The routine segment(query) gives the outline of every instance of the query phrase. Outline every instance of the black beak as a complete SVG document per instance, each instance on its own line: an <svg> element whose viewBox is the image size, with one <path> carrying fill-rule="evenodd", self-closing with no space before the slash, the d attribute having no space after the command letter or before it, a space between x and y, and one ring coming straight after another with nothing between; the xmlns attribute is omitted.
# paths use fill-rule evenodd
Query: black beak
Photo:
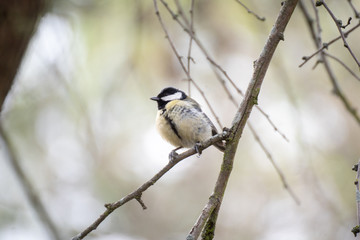
<svg viewBox="0 0 360 240"><path fill-rule="evenodd" d="M159 101L161 99L157 97L151 97L150 99L154 101Z"/></svg>

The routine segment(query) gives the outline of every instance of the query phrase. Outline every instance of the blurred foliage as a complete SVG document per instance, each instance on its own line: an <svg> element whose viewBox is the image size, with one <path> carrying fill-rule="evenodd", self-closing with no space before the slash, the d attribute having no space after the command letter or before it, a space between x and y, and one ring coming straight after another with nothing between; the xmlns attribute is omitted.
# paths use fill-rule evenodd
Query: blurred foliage
<svg viewBox="0 0 360 240"><path fill-rule="evenodd" d="M104 209L103 204L117 200L126 195L152 176L168 161L167 156L172 148L159 137L154 128L156 105L148 99L167 86L173 86L189 91L186 77L168 43L158 21L151 1L109 0L95 1L69 0L54 1L51 9L43 18L31 43L3 112L3 120L17 150L16 154L58 227L67 239L81 231L94 221ZM280 44L272 62L259 97L259 104L290 141L286 142L256 109L250 119L258 134L284 173L289 183L302 202L298 207L283 187L278 175L250 132L246 130L241 139L233 171L219 216L215 239L278 239L313 240L324 239L353 239L352 227L356 225L355 189L353 182L356 174L350 170L360 156L360 128L344 108L338 98L331 93L332 87L321 64L312 70L316 57L300 69L301 58L316 51L302 14L297 8L285 33L285 41ZM148 208L144 212L136 201L130 202L112 214L88 239L184 239L202 209L213 189L221 163L221 153L210 147L199 158L192 157L179 164L143 195L143 199ZM194 24L196 32L209 52L244 92L251 77L253 62L259 55L280 8L280 1L243 1L256 13L267 18L265 22L259 21L234 1L195 1ZM8 193L0 195L0 239L47 239L27 202L3 152L0 164L0 187ZM223 125L229 126L236 111L204 56L194 44L191 75L206 94ZM342 88L354 106L360 107L360 85L340 65L330 62ZM185 61L190 39L160 4L160 11L175 45ZM324 42L339 36L335 24L323 9L319 9ZM329 1L329 6L339 18L346 19L353 14L346 2ZM329 49L353 69L357 67L339 40ZM359 29L346 39L359 58ZM210 112L200 94L192 86L190 95L198 100L206 113ZM241 99L233 88L231 91L239 104ZM184 9L189 9L191 1L183 1Z"/></svg>

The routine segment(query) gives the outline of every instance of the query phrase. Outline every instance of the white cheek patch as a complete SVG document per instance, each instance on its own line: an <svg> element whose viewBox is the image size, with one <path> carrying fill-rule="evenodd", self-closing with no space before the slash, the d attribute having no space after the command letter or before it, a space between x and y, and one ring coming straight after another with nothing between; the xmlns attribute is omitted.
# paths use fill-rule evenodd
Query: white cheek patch
<svg viewBox="0 0 360 240"><path fill-rule="evenodd" d="M177 100L181 99L182 95L182 93L180 92L176 92L176 93L166 96L165 96L160 99L166 102L167 101Z"/></svg>

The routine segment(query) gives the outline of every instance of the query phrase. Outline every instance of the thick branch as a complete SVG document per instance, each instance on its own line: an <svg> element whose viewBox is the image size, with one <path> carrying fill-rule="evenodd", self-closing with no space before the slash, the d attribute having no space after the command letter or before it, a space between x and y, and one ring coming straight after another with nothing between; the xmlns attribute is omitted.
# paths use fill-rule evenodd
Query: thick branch
<svg viewBox="0 0 360 240"><path fill-rule="evenodd" d="M228 140L221 169L214 191L202 213L188 235L187 239L196 240L199 236L204 226L205 222L216 208L222 201L226 186L230 176L237 147L244 128L254 105L257 104L257 99L262 83L271 60L277 46L280 40L283 40L283 34L286 26L289 21L298 1L299 0L289 0L284 2L281 9L275 24L266 42L262 52L255 64L254 72L251 80L248 86L245 96L237 113L233 121L231 132L231 135Z"/></svg>
<svg viewBox="0 0 360 240"><path fill-rule="evenodd" d="M35 0L31 1L25 0L18 0L6 1L0 1L0 47L1 51L0 66L0 106L2 107L4 101L10 89L28 44L37 24L39 17L44 13L46 6L46 0Z"/></svg>
<svg viewBox="0 0 360 240"><path fill-rule="evenodd" d="M48 0L16 0L8 1L4 0L0 2L0 47L1 51L0 64L0 108L3 109L3 103L10 90L30 40L36 28L39 19L46 11ZM7 152L9 163L23 188L25 194L34 211L38 217L41 223L48 232L51 239L61 239L59 234L45 207L42 203L25 171L21 167L19 160L16 155L16 151L10 140L8 135L3 129L2 123L0 123L0 138L2 142L3 151Z"/></svg>
<svg viewBox="0 0 360 240"><path fill-rule="evenodd" d="M297 3L297 0L289 0L284 3L274 27L259 58L256 63L253 77L250 83L244 99L234 119L232 129L231 138L229 139L229 132L226 131L213 137L202 144L201 150L206 148L220 140L226 140L228 141L221 170L213 193L194 227L186 239L197 239L206 222L211 215L209 223L215 225L218 211L221 203L232 168L234 158L239 140L253 106L257 103L257 99L263 79L277 45L283 38L283 32ZM141 194L151 186L176 164L182 160L196 153L195 149L191 149L179 155L172 161L171 161L152 178L137 189L128 195L116 202L105 205L106 210L97 220L81 233L72 239L74 240L82 239L95 229L115 210L130 200L135 199L139 201Z"/></svg>

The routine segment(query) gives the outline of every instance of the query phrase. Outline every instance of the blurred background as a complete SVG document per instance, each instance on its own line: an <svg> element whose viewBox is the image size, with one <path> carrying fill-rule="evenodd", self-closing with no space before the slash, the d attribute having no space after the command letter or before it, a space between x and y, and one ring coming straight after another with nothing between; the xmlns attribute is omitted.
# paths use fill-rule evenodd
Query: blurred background
<svg viewBox="0 0 360 240"><path fill-rule="evenodd" d="M63 239L69 239L89 226L104 210L104 204L118 200L134 190L158 172L168 161L167 157L173 147L160 138L155 129L156 104L149 99L165 87L173 86L189 92L188 80L168 42L156 16L152 1L110 0L59 0L53 2L41 21L29 45L11 92L5 104L2 119L20 163ZM313 69L317 56L299 69L302 57L312 54L316 49L302 13L297 7L285 32L285 41L280 42L264 81L258 100L260 106L289 141L284 139L258 110L254 109L249 120L263 143L284 174L290 186L302 203L298 206L283 186L279 176L251 132L246 127L239 144L233 170L219 215L215 239L233 240L244 239L283 240L354 239L351 230L357 223L354 179L356 174L351 168L360 159L360 126L332 92L333 88L322 64ZM193 156L181 162L143 194L142 198L148 208L145 212L136 201L131 201L111 214L87 239L122 240L184 239L196 220L212 192L221 166L222 154L211 146L199 157ZM194 12L195 31L210 55L222 67L241 90L245 91L253 70L253 63L259 55L280 9L280 1L243 1L248 7L267 20L259 21L235 1L195 1ZM0 239L8 240L51 239L28 200L6 154L2 149L0 164ZM223 126L230 127L237 108L230 100L207 60L194 43L192 53L191 76L204 92ZM159 2L159 11L175 46L185 63L189 46L189 37ZM360 108L360 83L337 63L330 61L338 83L354 107ZM319 8L323 41L328 42L340 34L324 8ZM330 46L329 51L341 59L359 76L358 69L341 40ZM346 1L326 1L339 19L345 22L354 13ZM190 92L217 126L221 130L200 93L191 84ZM347 39L356 56L360 59L360 31L356 30ZM242 97L226 82L239 105ZM191 1L181 1L187 15ZM305 1L310 13L314 13L309 1ZM175 4L169 0L169 6L174 8Z"/></svg>

